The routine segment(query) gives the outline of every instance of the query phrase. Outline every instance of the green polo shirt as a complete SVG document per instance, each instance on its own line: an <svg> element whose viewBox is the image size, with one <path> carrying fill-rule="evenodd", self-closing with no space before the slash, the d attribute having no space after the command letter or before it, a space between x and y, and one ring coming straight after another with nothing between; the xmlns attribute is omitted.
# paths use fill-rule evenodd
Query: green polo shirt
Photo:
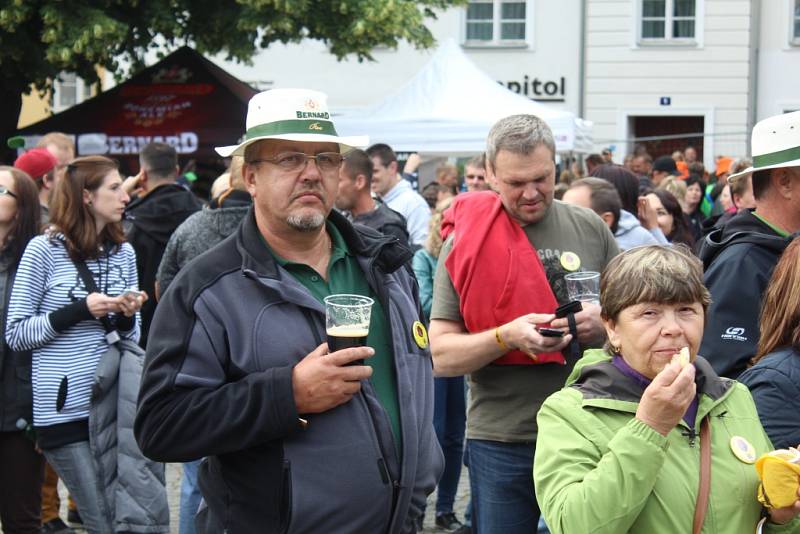
<svg viewBox="0 0 800 534"><path fill-rule="evenodd" d="M381 403L389 417L397 450L400 454L402 445L398 396L391 339L386 316L377 297L369 286L357 260L348 247L340 233L333 224L327 222L326 227L332 241L331 259L329 263L327 281L308 265L294 262L285 259L276 254L262 237L263 241L277 262L305 287L322 304L325 297L334 294L353 294L370 297L375 301L371 314L367 345L375 350L375 355L365 360L366 364L372 367L373 371L371 382Z"/></svg>

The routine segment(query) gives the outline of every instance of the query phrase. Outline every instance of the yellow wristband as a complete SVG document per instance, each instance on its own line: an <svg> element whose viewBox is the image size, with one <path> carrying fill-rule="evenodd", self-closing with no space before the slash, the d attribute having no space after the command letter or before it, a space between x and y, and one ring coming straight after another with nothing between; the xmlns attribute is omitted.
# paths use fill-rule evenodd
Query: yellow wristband
<svg viewBox="0 0 800 534"><path fill-rule="evenodd" d="M504 351L509 351L509 349L501 337L500 332L500 326L496 327L494 332L496 341L500 348Z"/></svg>

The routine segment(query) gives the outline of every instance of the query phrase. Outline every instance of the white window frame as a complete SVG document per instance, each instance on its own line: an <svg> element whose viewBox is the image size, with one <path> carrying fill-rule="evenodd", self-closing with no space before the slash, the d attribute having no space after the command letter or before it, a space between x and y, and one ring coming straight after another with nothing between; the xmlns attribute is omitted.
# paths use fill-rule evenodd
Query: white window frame
<svg viewBox="0 0 800 534"><path fill-rule="evenodd" d="M482 3L491 3L493 6L493 40L467 40L467 14L468 6L465 6L462 11L462 46L470 48L527 48L532 49L534 46L534 22L535 0L524 0L525 4L525 36L523 40L515 39L500 39L501 31L502 0L488 0Z"/></svg>
<svg viewBox="0 0 800 534"><path fill-rule="evenodd" d="M65 84L60 78L61 74L53 81L53 88L52 103L51 107L53 112L56 113L69 109L72 105L62 105L61 100L61 93ZM76 75L74 84L75 90L75 105L79 104L93 96L93 91L90 84L86 83L82 78Z"/></svg>
<svg viewBox="0 0 800 534"><path fill-rule="evenodd" d="M795 34L795 24L797 20L800 20L800 15L796 15L795 11L799 4L800 6L800 0L788 0L789 20L789 42L790 46L796 47L800 46L800 33Z"/></svg>
<svg viewBox="0 0 800 534"><path fill-rule="evenodd" d="M643 12L643 0L632 0L635 5L635 16L633 20L634 27L632 35L635 36L634 48L659 47L667 46L690 47L702 48L703 44L704 22L704 8L705 0L695 0L695 36L691 38L682 37L678 38L671 37L674 18L673 13L674 0L665 0L665 37L661 38L644 38L642 34Z"/></svg>

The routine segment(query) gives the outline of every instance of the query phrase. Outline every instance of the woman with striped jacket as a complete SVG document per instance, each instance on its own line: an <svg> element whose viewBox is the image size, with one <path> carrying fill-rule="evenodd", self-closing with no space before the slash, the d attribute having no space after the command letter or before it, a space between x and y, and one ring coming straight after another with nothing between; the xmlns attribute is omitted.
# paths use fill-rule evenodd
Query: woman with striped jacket
<svg viewBox="0 0 800 534"><path fill-rule="evenodd" d="M125 242L121 222L129 197L123 189L116 162L100 155L75 159L67 168L67 175L58 184L51 202L51 225L44 235L32 239L23 254L11 294L6 333L6 341L12 350L32 350L33 418L39 446L74 498L86 528L91 533L112 533L112 513L103 493L90 447L88 422L95 368L113 339L99 319L107 318L116 335L136 341L139 335L138 311L148 296L138 291L135 254L131 246ZM87 267L94 282L94 288L87 287L78 269L81 262Z"/></svg>

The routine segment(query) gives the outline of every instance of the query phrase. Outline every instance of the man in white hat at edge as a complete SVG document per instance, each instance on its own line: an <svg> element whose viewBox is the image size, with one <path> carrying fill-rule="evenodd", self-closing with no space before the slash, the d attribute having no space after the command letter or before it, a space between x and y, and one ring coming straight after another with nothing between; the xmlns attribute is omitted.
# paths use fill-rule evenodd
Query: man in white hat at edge
<svg viewBox="0 0 800 534"><path fill-rule="evenodd" d="M333 209L344 153L367 140L338 136L323 93L298 89L277 89L257 94L249 103L245 140L236 146L217 148L221 156L244 155L243 177L254 204L235 234L182 269L159 303L151 329L134 433L145 455L160 461L183 462L205 457L197 476L203 499L195 522L199 533L413 532L428 494L433 491L442 469L442 455L432 427L433 395L432 366L415 281L407 265L412 253L404 246L365 227L355 227ZM328 347L325 298L335 294L373 300L365 346Z"/></svg>
<svg viewBox="0 0 800 534"><path fill-rule="evenodd" d="M712 300L700 353L709 361L720 376L735 378L746 368L749 361L755 354L759 340L759 313L762 296L775 266L782 252L800 230L800 111L763 119L754 126L751 141L753 165L742 172L729 176L730 180L747 173L752 173L752 183L756 206L754 210L746 210L733 217L724 227L709 234L703 242L699 254L704 263L705 272L704 281L711 293Z"/></svg>

